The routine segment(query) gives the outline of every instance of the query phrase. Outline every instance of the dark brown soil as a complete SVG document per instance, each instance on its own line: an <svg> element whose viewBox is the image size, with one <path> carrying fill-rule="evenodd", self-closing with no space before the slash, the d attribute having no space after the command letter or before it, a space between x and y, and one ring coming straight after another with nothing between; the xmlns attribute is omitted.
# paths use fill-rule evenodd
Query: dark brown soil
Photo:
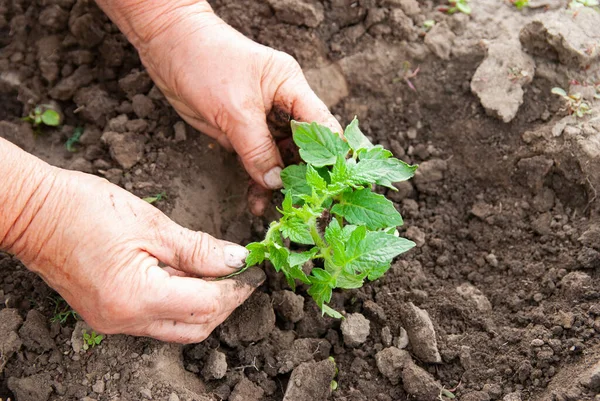
<svg viewBox="0 0 600 401"><path fill-rule="evenodd" d="M317 90L344 124L357 114L364 132L405 160L422 166L414 180L389 194L405 217L405 234L419 245L395 263L387 276L358 290L335 293L333 305L354 318L351 326L322 316L300 287L301 298L286 292L286 281L267 267L267 279L256 295L203 343L181 347L141 338L109 335L98 347L80 350L82 322L54 322L56 294L11 256L0 254L0 400L35 401L58 400L284 400L332 399L337 400L443 400L444 389L452 390L458 400L598 401L600 397L600 338L600 227L596 187L600 189L600 128L597 104L590 115L578 121L565 116L560 100L549 93L553 86L567 87L571 78L597 84L599 58L569 57L567 45L579 33L572 27L555 49L531 54L537 70L483 107L470 85L476 70L490 82L507 78L514 54L505 52L508 66L479 68L488 47L498 43L520 49L519 31L537 17L546 23L561 18L561 0L523 11L494 0L473 1L473 15L448 16L436 11L437 3L408 0L255 1L217 0L211 2L219 15L250 38L294 55ZM244 188L248 178L231 155L188 126L182 138L180 121L145 73L132 46L89 0L0 1L0 135L55 165L100 175L142 197L165 192L168 198L155 204L180 224L243 244L260 237L276 214L273 207L262 220L247 213ZM19 119L38 103L56 102L65 116L65 125L36 135ZM508 124L493 116L504 114L522 86L522 105ZM86 130L76 153L66 151L64 144L78 126ZM581 16L570 16L590 39L599 40ZM522 41L525 50L546 40L542 34ZM323 18L319 24L303 13L301 3ZM153 109L147 113L132 106L134 96ZM118 135L107 144L99 139L108 130ZM335 358L337 390L329 391L335 370L329 356ZM428 34L422 26L428 18L438 22ZM415 92L404 79L419 66L419 73L411 79ZM366 328L370 334L363 343L359 333Z"/></svg>

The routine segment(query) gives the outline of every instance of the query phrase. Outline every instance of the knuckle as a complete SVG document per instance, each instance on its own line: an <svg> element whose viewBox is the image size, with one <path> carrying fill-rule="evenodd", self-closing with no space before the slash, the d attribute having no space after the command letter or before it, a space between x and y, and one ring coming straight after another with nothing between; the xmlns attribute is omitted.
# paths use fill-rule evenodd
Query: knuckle
<svg viewBox="0 0 600 401"><path fill-rule="evenodd" d="M276 146L274 142L273 138L269 137L259 142L254 146L248 149L243 151L240 155L243 160L249 161L259 169L264 166L265 167L269 167L277 163L277 159Z"/></svg>
<svg viewBox="0 0 600 401"><path fill-rule="evenodd" d="M193 241L192 259L191 262L192 266L196 266L198 264L202 264L208 261L211 254L212 248L215 248L216 246L212 237L206 233L189 231L188 229L189 234L191 234Z"/></svg>

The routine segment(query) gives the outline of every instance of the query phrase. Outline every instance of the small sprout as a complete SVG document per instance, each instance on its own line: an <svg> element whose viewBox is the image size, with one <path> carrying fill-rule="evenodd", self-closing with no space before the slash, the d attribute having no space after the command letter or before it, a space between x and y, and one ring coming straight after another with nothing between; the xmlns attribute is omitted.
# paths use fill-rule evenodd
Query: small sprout
<svg viewBox="0 0 600 401"><path fill-rule="evenodd" d="M65 144L67 151L72 152L76 152L77 150L75 146L79 141L83 133L84 132L83 127L76 127L74 131L72 136L67 140Z"/></svg>
<svg viewBox="0 0 600 401"><path fill-rule="evenodd" d="M39 128L42 124L47 126L56 127L60 125L61 121L60 115L57 111L53 109L51 105L44 104L37 106L32 110L28 116L21 119L24 121L26 121L32 124L35 129Z"/></svg>
<svg viewBox="0 0 600 401"><path fill-rule="evenodd" d="M104 335L98 334L94 331L91 332L91 334L88 334L86 330L83 330L83 336L84 342L83 349L87 351L90 347L93 348L97 345L100 345L103 339L104 339Z"/></svg>
<svg viewBox="0 0 600 401"><path fill-rule="evenodd" d="M403 81L407 84L410 89L416 92L417 90L415 86L410 79L416 78L420 70L420 65L414 71L411 69L411 65L409 61L405 61L403 64L403 69L401 74L397 77L393 79L392 83L397 83Z"/></svg>
<svg viewBox="0 0 600 401"><path fill-rule="evenodd" d="M54 316L50 320L51 323L59 323L63 326L68 320L70 316L73 320L77 320L78 316L76 312L72 309L70 307L62 297L58 296L56 298L50 297L48 298L55 304L54 311Z"/></svg>
<svg viewBox="0 0 600 401"><path fill-rule="evenodd" d="M166 193L164 192L152 196L143 198L141 199L147 202L147 203L152 204L166 198Z"/></svg>
<svg viewBox="0 0 600 401"><path fill-rule="evenodd" d="M434 20L425 20L423 23L423 28L425 31L429 31L436 23L436 21Z"/></svg>
<svg viewBox="0 0 600 401"><path fill-rule="evenodd" d="M469 4L468 4L470 0L448 0L449 5L440 7L439 10L448 14L454 14L458 12L461 12L468 15L471 14L472 10Z"/></svg>
<svg viewBox="0 0 600 401"><path fill-rule="evenodd" d="M417 166L413 166L393 157L392 153L379 145L375 145L360 131L356 117L344 131L344 138L319 124L292 121L291 126L294 141L305 164L287 166L281 173L285 196L280 209L281 219L270 224L263 241L248 244L249 255L246 259L246 269L269 259L275 271L283 273L291 289L295 290L297 280L307 285L307 290L323 313L336 318L344 318L339 312L328 306L334 289L360 289L366 280L372 281L384 276L394 258L414 247L414 242L394 235L396 227L404 223L392 201L372 190L374 183L395 190L393 183L407 180L413 177ZM312 260L315 265L308 274L302 268L305 263Z"/></svg>
<svg viewBox="0 0 600 401"><path fill-rule="evenodd" d="M330 384L331 391L336 391L338 388L338 382L336 380L332 380Z"/></svg>
<svg viewBox="0 0 600 401"><path fill-rule="evenodd" d="M457 398L456 397L455 394L449 390L444 388L442 388L439 395L439 399L442 401L446 401L448 399L452 400Z"/></svg>
<svg viewBox="0 0 600 401"><path fill-rule="evenodd" d="M563 98L566 102L567 110L570 114L574 114L576 117L581 118L588 114L592 112L590 104L587 101L583 100L582 95L579 93L569 94L563 89L559 87L556 87L551 90L552 93L557 95Z"/></svg>
<svg viewBox="0 0 600 401"><path fill-rule="evenodd" d="M600 4L599 0L573 0L568 4L569 9L575 9L583 7L589 7L593 8L594 7L598 7Z"/></svg>
<svg viewBox="0 0 600 401"><path fill-rule="evenodd" d="M510 0L510 2L518 9L516 10L521 10L526 7L529 7L529 0Z"/></svg>

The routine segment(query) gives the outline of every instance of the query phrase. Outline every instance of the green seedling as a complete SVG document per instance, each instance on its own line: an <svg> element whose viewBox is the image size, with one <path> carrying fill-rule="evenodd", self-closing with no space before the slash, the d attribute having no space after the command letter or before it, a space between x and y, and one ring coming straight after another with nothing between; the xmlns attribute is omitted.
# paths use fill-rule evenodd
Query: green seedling
<svg viewBox="0 0 600 401"><path fill-rule="evenodd" d="M93 348L97 345L100 345L103 339L104 339L104 335L98 334L94 331L88 334L86 330L83 330L83 336L84 342L83 349L87 351L90 347Z"/></svg>
<svg viewBox="0 0 600 401"><path fill-rule="evenodd" d="M471 14L472 10L469 4L469 0L448 0L449 5L440 7L439 10L448 14L454 14L458 12L461 12L468 15Z"/></svg>
<svg viewBox="0 0 600 401"><path fill-rule="evenodd" d="M600 4L599 0L572 0L569 4L569 9L575 9L583 7L587 7L594 8L599 6Z"/></svg>
<svg viewBox="0 0 600 401"><path fill-rule="evenodd" d="M334 379L330 382L330 389L332 392L337 390L339 386L338 382ZM338 375L339 371L337 365L333 356L330 356L328 359L333 362L335 369L335 371L334 378Z"/></svg>
<svg viewBox="0 0 600 401"><path fill-rule="evenodd" d="M77 313L72 309L70 307L62 297L59 296L55 297L48 297L54 304L54 316L50 320L51 323L59 323L62 325L66 324L70 317L72 317L74 321L78 319Z"/></svg>
<svg viewBox="0 0 600 401"><path fill-rule="evenodd" d="M563 88L556 87L551 90L552 93L557 95L563 98L566 102L567 109L569 114L573 114L579 118L581 118L587 114L589 114L592 112L590 104L583 99L581 93L568 94Z"/></svg>
<svg viewBox="0 0 600 401"><path fill-rule="evenodd" d="M56 127L60 125L61 121L60 115L57 111L53 109L51 105L43 104L45 105L38 105L32 110L28 116L22 118L23 121L26 121L32 124L34 128L39 128L42 124L48 126L52 127Z"/></svg>
<svg viewBox="0 0 600 401"><path fill-rule="evenodd" d="M436 22L435 20L425 20L423 23L423 29L426 31L428 31L435 26Z"/></svg>
<svg viewBox="0 0 600 401"><path fill-rule="evenodd" d="M342 315L327 305L335 288L350 289L363 287L365 279L374 280L381 277L390 267L392 259L415 246L412 241L399 237L396 227L403 224L402 217L390 200L372 190L374 183L395 190L393 183L407 180L413 177L417 166L412 166L392 157L392 153L379 145L373 145L360 130L356 117L344 132L345 139L334 133L327 127L314 123L291 122L293 140L299 148L300 155L306 164L294 165L285 168L282 173L284 199L280 211L282 218L271 223L263 241L248 244L247 248L250 252L246 260L246 268L269 260L276 271L284 274L290 287L295 290L296 280L308 286L308 291L323 313L340 319ZM309 261L313 261L313 270L305 272L302 267ZM291 247L284 246L284 239L289 239Z"/></svg>
<svg viewBox="0 0 600 401"><path fill-rule="evenodd" d="M417 90L415 86L410 79L416 78L420 70L420 65L414 70L412 70L410 61L404 61L403 66L402 73L398 77L394 78L392 82L396 83L404 81L410 89L416 92Z"/></svg>
<svg viewBox="0 0 600 401"><path fill-rule="evenodd" d="M529 6L529 0L510 0L513 5L519 10L521 10L524 8Z"/></svg>
<svg viewBox="0 0 600 401"><path fill-rule="evenodd" d="M69 152L76 152L77 150L75 146L79 142L82 135L84 131L83 127L76 127L74 131L72 136L67 140L65 144L66 148Z"/></svg>
<svg viewBox="0 0 600 401"><path fill-rule="evenodd" d="M166 193L164 192L152 196L143 198L141 199L147 202L147 203L152 204L166 198Z"/></svg>

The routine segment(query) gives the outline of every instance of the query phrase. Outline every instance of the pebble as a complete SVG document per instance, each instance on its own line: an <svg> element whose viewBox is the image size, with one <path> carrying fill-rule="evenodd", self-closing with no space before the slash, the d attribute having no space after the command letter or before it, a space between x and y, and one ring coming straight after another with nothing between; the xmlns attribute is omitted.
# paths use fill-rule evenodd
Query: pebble
<svg viewBox="0 0 600 401"><path fill-rule="evenodd" d="M341 329L345 344L352 347L358 346L365 342L369 334L370 328L370 323L361 313L353 313L355 314L350 314L341 322Z"/></svg>

